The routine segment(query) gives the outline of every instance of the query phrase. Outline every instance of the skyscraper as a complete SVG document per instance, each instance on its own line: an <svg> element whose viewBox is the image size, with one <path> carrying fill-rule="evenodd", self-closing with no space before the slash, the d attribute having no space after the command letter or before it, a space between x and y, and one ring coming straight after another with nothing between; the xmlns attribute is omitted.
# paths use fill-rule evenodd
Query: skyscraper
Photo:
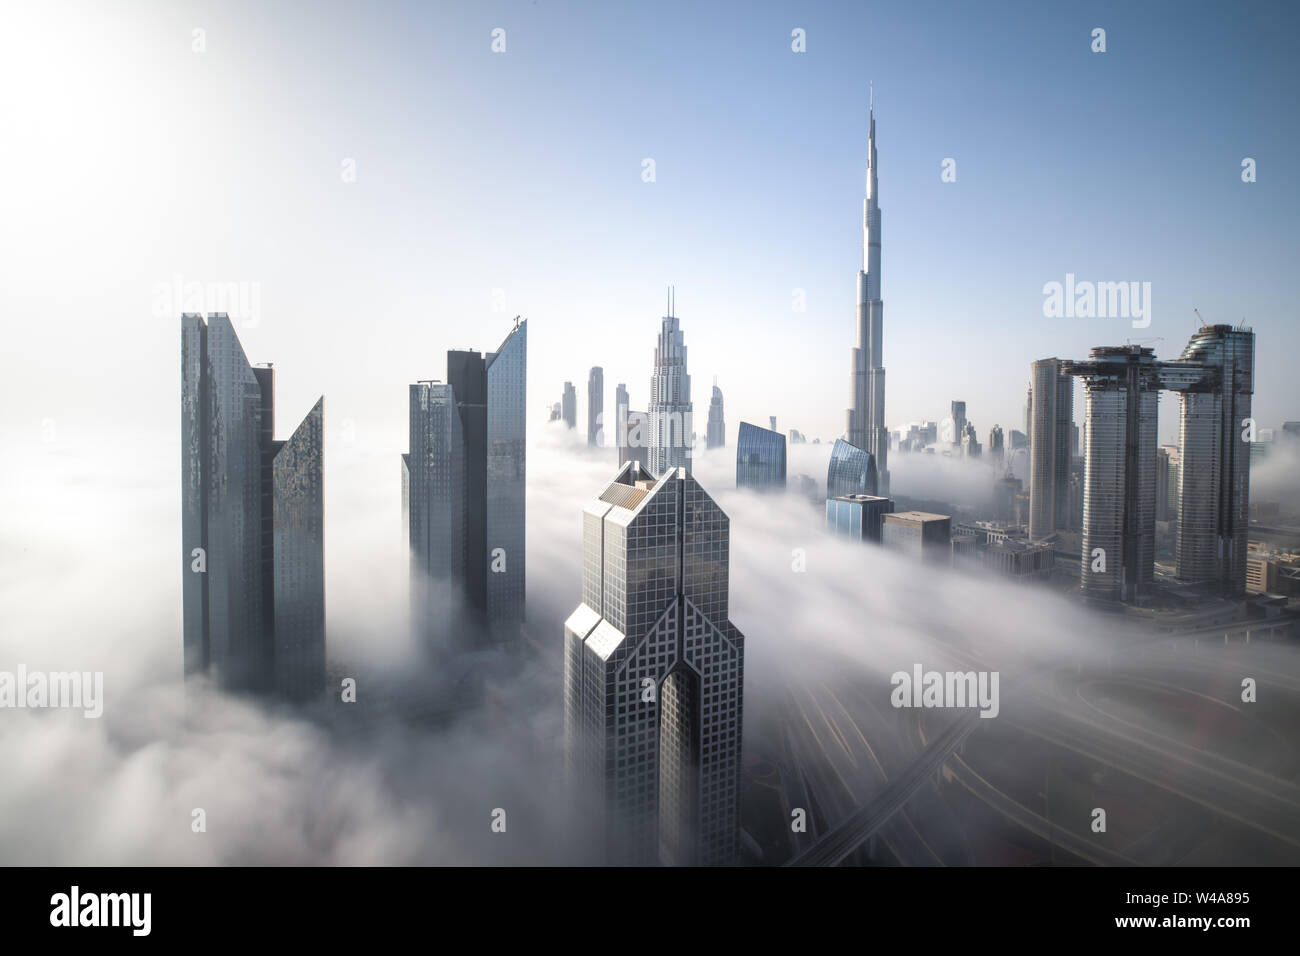
<svg viewBox="0 0 1300 956"><path fill-rule="evenodd" d="M877 496L878 478L873 458L868 452L841 439L837 439L833 446L828 466L826 495L828 499L854 495Z"/></svg>
<svg viewBox="0 0 1300 956"><path fill-rule="evenodd" d="M738 432L736 463L736 488L748 487L758 490L777 490L785 488L787 475L787 458L786 437L781 433L741 421Z"/></svg>
<svg viewBox="0 0 1300 956"><path fill-rule="evenodd" d="M592 367L589 372L587 422L588 436L587 441L589 447L600 447L603 443L604 420L603 415L604 410L603 367Z"/></svg>
<svg viewBox="0 0 1300 956"><path fill-rule="evenodd" d="M1245 589L1247 538L1249 527L1249 449L1242 437L1243 422L1251 417L1255 338L1251 329L1214 324L1197 330L1174 365L1206 370L1191 384L1178 382L1181 403L1180 434L1179 502L1176 573L1179 580L1212 586L1224 595L1241 595Z"/></svg>
<svg viewBox="0 0 1300 956"><path fill-rule="evenodd" d="M1029 403L1030 419L1030 509L1029 532L1031 540L1040 540L1069 525L1070 426L1073 419L1073 382L1071 377L1063 373L1061 360L1050 358L1031 363L1032 388Z"/></svg>
<svg viewBox="0 0 1300 956"><path fill-rule="evenodd" d="M691 401L690 378L687 369L687 350L678 318L674 314L674 292L669 289L668 314L663 318L654 356L649 415L650 432L649 467L653 473L664 474L676 467L691 467L691 444L693 406Z"/></svg>
<svg viewBox="0 0 1300 956"><path fill-rule="evenodd" d="M182 589L184 666L186 676L209 672L221 686L232 690L273 691L295 700L308 700L323 693L325 661L323 541L323 398L318 400L288 441L274 441L274 381L272 367L251 367L226 313L182 314L182 530L185 564Z"/></svg>
<svg viewBox="0 0 1300 956"><path fill-rule="evenodd" d="M619 864L724 864L734 860L738 848L744 676L744 637L728 618L729 519L684 468L674 468L656 480L629 462L584 511L582 602L564 624L564 723L566 763L584 825L593 828L608 860Z"/></svg>
<svg viewBox="0 0 1300 956"><path fill-rule="evenodd" d="M879 209L874 116L873 103L869 110L868 159L866 179L866 195L863 206L863 266L858 276L857 345L852 349L851 372L851 405L847 414L847 441L871 454L878 473L879 494L889 495L889 475L887 464L889 437L884 418L885 376L882 347L883 307L881 296L881 214Z"/></svg>
<svg viewBox="0 0 1300 956"><path fill-rule="evenodd" d="M959 450L965 437L967 421L966 414L966 402L961 400L953 400L951 404L950 417L953 425L952 444Z"/></svg>
<svg viewBox="0 0 1300 956"><path fill-rule="evenodd" d="M706 439L706 448L711 449L725 447L725 426L723 393L714 381L708 417Z"/></svg>
<svg viewBox="0 0 1300 956"><path fill-rule="evenodd" d="M562 417L568 429L576 429L576 390L572 382L565 382L562 400Z"/></svg>
<svg viewBox="0 0 1300 956"><path fill-rule="evenodd" d="M1159 368L1150 347L1134 346L1092 348L1089 361L1060 363L1061 370L1083 377L1086 393L1087 445L1083 491L1081 589L1086 596L1105 601L1132 601L1148 591L1153 579L1155 544L1155 513L1156 443L1159 385ZM1038 476L1040 390L1036 383L1034 399L1035 432L1032 446L1035 462L1034 478ZM1031 518L1038 513L1038 503L1031 503ZM1035 383L1040 363L1035 363Z"/></svg>
<svg viewBox="0 0 1300 956"><path fill-rule="evenodd" d="M410 445L403 485L410 497L406 504L412 553L412 590L416 632L433 637L443 630L461 632L459 621L447 617L453 600L462 600L473 621L486 626L485 636L499 641L514 638L523 619L525 588L525 415L527 321L515 326L496 352L448 351L448 384L425 382L411 386ZM455 585L449 592L443 581Z"/></svg>
<svg viewBox="0 0 1300 956"><path fill-rule="evenodd" d="M995 424L990 431L988 439L988 446L990 458L993 460L995 467L1001 467L1004 459L1004 435L1003 430L1000 425Z"/></svg>
<svg viewBox="0 0 1300 956"><path fill-rule="evenodd" d="M618 449L619 464L623 464L624 456L623 449L628 441L628 416L630 409L630 400L628 391L625 383L618 383L616 389L614 446Z"/></svg>
<svg viewBox="0 0 1300 956"><path fill-rule="evenodd" d="M1179 492L1181 455L1177 445L1161 445L1157 452L1156 520L1164 522L1176 521L1179 510Z"/></svg>

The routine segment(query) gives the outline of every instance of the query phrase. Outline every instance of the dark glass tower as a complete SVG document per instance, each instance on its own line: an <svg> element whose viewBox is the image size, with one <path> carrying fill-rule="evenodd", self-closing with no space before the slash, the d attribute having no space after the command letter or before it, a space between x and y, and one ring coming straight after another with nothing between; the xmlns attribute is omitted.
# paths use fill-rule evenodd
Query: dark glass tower
<svg viewBox="0 0 1300 956"><path fill-rule="evenodd" d="M736 462L736 484L738 488L746 487L758 490L785 489L787 473L786 436L773 430L763 428L741 421L738 432Z"/></svg>
<svg viewBox="0 0 1300 956"><path fill-rule="evenodd" d="M309 699L323 692L325 648L323 552L323 400L319 400L288 442L274 441L274 370L250 366L226 313L182 315L182 530L185 564L182 590L185 675L208 673L225 689L280 692L293 699Z"/></svg>
<svg viewBox="0 0 1300 956"><path fill-rule="evenodd" d="M837 439L833 447L828 467L826 495L828 499L852 495L876 496L878 484L875 463L869 453L841 439Z"/></svg>

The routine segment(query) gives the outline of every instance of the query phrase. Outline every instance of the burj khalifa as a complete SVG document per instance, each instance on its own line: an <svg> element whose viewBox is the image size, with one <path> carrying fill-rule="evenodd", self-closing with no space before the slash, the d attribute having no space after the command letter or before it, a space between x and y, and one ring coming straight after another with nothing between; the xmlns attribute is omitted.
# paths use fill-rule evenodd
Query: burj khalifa
<svg viewBox="0 0 1300 956"><path fill-rule="evenodd" d="M863 207L863 265L858 277L857 345L852 350L851 377L851 406L847 413L847 441L872 455L878 477L878 495L889 496L889 473L887 467L889 436L884 420L885 376L882 351L883 303L881 297L881 217L878 200L877 163L875 139L874 103L869 106L868 160L865 197Z"/></svg>

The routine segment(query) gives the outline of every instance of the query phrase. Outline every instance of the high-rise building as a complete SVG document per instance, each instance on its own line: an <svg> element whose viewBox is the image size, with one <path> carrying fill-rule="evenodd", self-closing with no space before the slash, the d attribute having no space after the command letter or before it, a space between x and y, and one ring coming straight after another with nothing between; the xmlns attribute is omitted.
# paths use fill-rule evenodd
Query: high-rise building
<svg viewBox="0 0 1300 956"><path fill-rule="evenodd" d="M1023 449L1027 449L1029 444L1028 434L1017 430L1012 430L1010 434L1010 446L1012 450Z"/></svg>
<svg viewBox="0 0 1300 956"><path fill-rule="evenodd" d="M626 416L626 425L623 431L624 442L619 449L619 466L631 461L637 462L643 470L648 471L650 434L651 435L649 412L629 409Z"/></svg>
<svg viewBox="0 0 1300 956"><path fill-rule="evenodd" d="M182 532L185 561L182 591L184 666L186 677L207 672L225 689L276 693L294 700L310 700L324 691L325 643L323 540L323 398L319 399L287 441L274 440L274 380L271 366L251 367L226 313L182 314Z"/></svg>
<svg viewBox="0 0 1300 956"><path fill-rule="evenodd" d="M786 436L780 433L741 421L738 432L736 462L736 488L746 487L758 490L773 490L784 489L786 485L787 459Z"/></svg>
<svg viewBox="0 0 1300 956"><path fill-rule="evenodd" d="M684 468L674 468L656 480L630 462L584 511L582 602L565 623L564 723L566 767L575 788L574 803L610 861L625 864L724 864L734 861L738 849L744 678L744 637L728 618L729 518Z"/></svg>
<svg viewBox="0 0 1300 956"><path fill-rule="evenodd" d="M878 202L878 182L873 103L869 108L868 159L866 175L866 195L863 205L863 265L858 275L857 342L851 356L851 404L847 414L847 441L871 454L878 473L879 493L887 496L889 492L888 454L889 434L885 422L885 370L883 366L883 303L881 295L881 214Z"/></svg>
<svg viewBox="0 0 1300 956"><path fill-rule="evenodd" d="M587 442L589 447L600 447L603 443L604 410L603 367L592 367L589 373L587 422L588 432Z"/></svg>
<svg viewBox="0 0 1300 956"><path fill-rule="evenodd" d="M1060 363L1066 373L1083 377L1086 394L1087 441L1082 517L1081 590L1087 597L1106 601L1132 601L1149 590L1153 577L1155 546L1155 516L1156 440L1160 371L1150 347L1130 346L1092 348L1089 361ZM1037 465L1039 389L1035 389L1034 458Z"/></svg>
<svg viewBox="0 0 1300 956"><path fill-rule="evenodd" d="M572 382L565 381L562 399L562 418L569 429L576 429L576 389Z"/></svg>
<svg viewBox="0 0 1300 956"><path fill-rule="evenodd" d="M623 463L624 459L622 449L626 446L628 439L628 416L630 409L630 400L628 391L625 383L617 383L616 388L614 445L619 449L619 464Z"/></svg>
<svg viewBox="0 0 1300 956"><path fill-rule="evenodd" d="M527 321L516 325L495 353L456 350L447 352L448 384L425 382L411 386L410 445L403 485L410 497L403 507L408 515L413 577L412 590L416 632L431 638L446 630L465 633L458 619L450 616L460 600L482 636L498 641L514 639L523 620L525 592L526 359Z"/></svg>
<svg viewBox="0 0 1300 956"><path fill-rule="evenodd" d="M723 393L714 381L708 417L706 437L706 448L711 449L725 447L725 426Z"/></svg>
<svg viewBox="0 0 1300 956"><path fill-rule="evenodd" d="M1068 527L1069 513L1070 426L1073 419L1073 379L1062 372L1060 359L1050 358L1032 362L1032 389L1029 403L1032 421L1029 443L1030 459L1030 511L1029 532L1031 540L1040 540Z"/></svg>
<svg viewBox="0 0 1300 956"><path fill-rule="evenodd" d="M826 529L837 535L853 539L880 542L884 515L894 512L894 503L891 499L863 494L851 494L826 499Z"/></svg>
<svg viewBox="0 0 1300 956"><path fill-rule="evenodd" d="M828 466L827 481L827 498L835 498L851 495L876 496L878 491L878 477L872 456L867 452L842 439L837 439L833 446Z"/></svg>
<svg viewBox="0 0 1300 956"><path fill-rule="evenodd" d="M989 433L988 442L989 455L996 467L1000 467L1004 459L1004 434L1000 425L995 424Z"/></svg>
<svg viewBox="0 0 1300 956"><path fill-rule="evenodd" d="M1249 527L1249 461L1247 444L1242 438L1243 421L1250 418L1253 388L1254 333L1249 329L1216 324L1199 328L1172 366L1185 366L1195 373L1189 381L1166 381L1166 386L1179 391L1181 403L1180 432L1179 504L1176 573L1181 581L1212 586L1224 595L1240 595L1245 589L1247 538Z"/></svg>
<svg viewBox="0 0 1300 956"><path fill-rule="evenodd" d="M942 564L951 564L951 516L915 511L883 514L882 535L882 545L920 559L925 563Z"/></svg>
<svg viewBox="0 0 1300 956"><path fill-rule="evenodd" d="M651 382L649 467L654 474L664 474L676 467L691 468L691 445L693 406L691 401L690 378L687 369L687 350L678 318L674 314L674 292L669 290L668 314L663 318L654 356L654 369Z"/></svg>
<svg viewBox="0 0 1300 956"><path fill-rule="evenodd" d="M551 405L549 420L554 421L561 420L562 414L562 404L558 402Z"/></svg>
<svg viewBox="0 0 1300 956"><path fill-rule="evenodd" d="M982 452L982 448L978 440L975 428L972 422L966 421L961 439L961 448L962 456L968 458L979 458Z"/></svg>
<svg viewBox="0 0 1300 956"><path fill-rule="evenodd" d="M966 414L966 401L954 400L951 404L951 410L950 414L953 430L951 441L954 446L959 449L963 442L966 432L967 419Z"/></svg>

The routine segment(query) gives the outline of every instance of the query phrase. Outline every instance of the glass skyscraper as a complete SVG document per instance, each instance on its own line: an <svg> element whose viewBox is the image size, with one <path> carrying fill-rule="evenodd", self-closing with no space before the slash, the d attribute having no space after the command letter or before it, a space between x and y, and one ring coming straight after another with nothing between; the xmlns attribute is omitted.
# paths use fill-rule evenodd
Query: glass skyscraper
<svg viewBox="0 0 1300 956"><path fill-rule="evenodd" d="M742 421L739 426L736 448L736 488L750 488L760 490L785 489L787 468L785 435L770 429L766 429Z"/></svg>
<svg viewBox="0 0 1300 956"><path fill-rule="evenodd" d="M470 624L486 625L487 635L497 641L516 637L525 612L525 477L527 321L514 328L496 352L483 355L458 349L447 353L448 383L424 382L411 386L409 455L404 458L403 484L411 553L414 626L416 633L445 646L455 646L450 633L471 633ZM468 613L462 620L454 611L461 603Z"/></svg>
<svg viewBox="0 0 1300 956"><path fill-rule="evenodd" d="M724 864L734 861L738 849L744 674L744 637L728 618L729 518L683 467L655 479L630 462L584 511L582 602L566 621L564 636L564 722L566 765L583 825L595 831L607 860L624 864Z"/></svg>
<svg viewBox="0 0 1300 956"><path fill-rule="evenodd" d="M603 375L603 367L591 367L589 374L588 393L587 428L588 432L587 443L589 447L599 447L604 444L603 434L604 428L603 412L604 406Z"/></svg>
<svg viewBox="0 0 1300 956"><path fill-rule="evenodd" d="M848 495L863 495L876 496L878 488L878 479L874 461L870 453L842 439L837 439L833 446L827 473L827 498L836 498Z"/></svg>
<svg viewBox="0 0 1300 956"><path fill-rule="evenodd" d="M1031 368L1031 388L1028 412L1031 430L1029 435L1030 467L1029 492L1030 496L1029 535L1032 540L1040 540L1069 525L1070 440L1073 417L1073 379L1063 372L1061 359L1049 358L1033 362Z"/></svg>
<svg viewBox="0 0 1300 956"><path fill-rule="evenodd" d="M184 665L186 676L208 672L223 687L234 690L277 691L293 699L309 699L323 693L325 649L323 554L323 400L319 400L287 442L274 441L274 381L271 367L251 367L227 314L182 314L182 531L185 560L182 590Z"/></svg>
<svg viewBox="0 0 1300 956"><path fill-rule="evenodd" d="M725 447L725 426L723 393L714 381L708 417L706 439L706 448L711 449Z"/></svg>

